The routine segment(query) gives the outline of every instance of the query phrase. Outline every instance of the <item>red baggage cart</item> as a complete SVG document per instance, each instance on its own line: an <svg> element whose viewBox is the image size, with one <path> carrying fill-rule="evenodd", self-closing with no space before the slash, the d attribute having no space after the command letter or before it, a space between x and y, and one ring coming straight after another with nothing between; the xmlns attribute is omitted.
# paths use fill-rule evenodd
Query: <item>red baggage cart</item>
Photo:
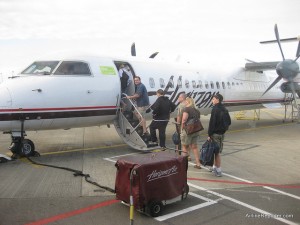
<svg viewBox="0 0 300 225"><path fill-rule="evenodd" d="M133 199L133 206L140 211L155 217L160 215L162 210L162 206L176 201L186 199L189 189L187 182L187 172L188 164L187 157L163 151L164 152L149 153L138 155L122 157L117 161L115 165L117 169L115 186L116 198L128 204L130 203L130 195Z"/></svg>

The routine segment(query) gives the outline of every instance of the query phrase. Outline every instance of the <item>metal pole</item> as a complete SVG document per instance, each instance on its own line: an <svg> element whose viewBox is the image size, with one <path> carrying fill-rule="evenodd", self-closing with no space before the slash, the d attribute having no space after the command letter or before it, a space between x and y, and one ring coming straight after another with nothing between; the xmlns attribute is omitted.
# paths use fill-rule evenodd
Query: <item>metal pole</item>
<svg viewBox="0 0 300 225"><path fill-rule="evenodd" d="M134 212L134 205L132 191L133 175L135 172L134 168L133 170L132 168L130 175L130 225L133 225L134 223L134 218L133 220Z"/></svg>

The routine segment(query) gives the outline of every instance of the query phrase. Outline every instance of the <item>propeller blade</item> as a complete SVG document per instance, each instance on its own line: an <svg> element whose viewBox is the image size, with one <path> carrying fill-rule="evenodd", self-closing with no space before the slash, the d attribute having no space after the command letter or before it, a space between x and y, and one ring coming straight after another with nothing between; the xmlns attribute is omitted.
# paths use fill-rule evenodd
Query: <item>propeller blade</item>
<svg viewBox="0 0 300 225"><path fill-rule="evenodd" d="M281 76L278 76L273 82L262 95L262 96L268 92L271 88L279 82L282 78Z"/></svg>
<svg viewBox="0 0 300 225"><path fill-rule="evenodd" d="M276 39L280 49L283 60L285 60L285 58L282 50L280 41L279 34L277 26L277 24L275 24L275 28L274 28Z"/></svg>
<svg viewBox="0 0 300 225"><path fill-rule="evenodd" d="M245 60L251 63L254 63L259 64L259 62L256 62L252 60L245 58Z"/></svg>
<svg viewBox="0 0 300 225"><path fill-rule="evenodd" d="M280 42L289 42L298 41L299 39L299 37L292 37L294 38L290 38L280 39ZM260 44L266 44L277 43L277 40L270 40L266 41L261 41Z"/></svg>
<svg viewBox="0 0 300 225"><path fill-rule="evenodd" d="M131 46L131 54L132 56L136 56L136 52L135 43L133 42Z"/></svg>
<svg viewBox="0 0 300 225"><path fill-rule="evenodd" d="M298 46L296 53L296 57L297 57L295 61L300 57L300 41L299 39Z"/></svg>
<svg viewBox="0 0 300 225"><path fill-rule="evenodd" d="M160 52L156 52L152 54L149 58L153 58Z"/></svg>

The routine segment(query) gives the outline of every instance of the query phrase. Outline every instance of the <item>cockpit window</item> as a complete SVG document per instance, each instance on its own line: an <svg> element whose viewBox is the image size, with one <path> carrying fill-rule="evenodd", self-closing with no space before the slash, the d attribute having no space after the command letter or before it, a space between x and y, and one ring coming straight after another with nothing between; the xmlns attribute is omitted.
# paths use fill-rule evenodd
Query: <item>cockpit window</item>
<svg viewBox="0 0 300 225"><path fill-rule="evenodd" d="M46 75L50 75L56 67L58 65L59 61L37 61L33 63L23 71L22 72L21 74L29 74Z"/></svg>
<svg viewBox="0 0 300 225"><path fill-rule="evenodd" d="M91 73L88 64L83 62L71 61L63 61L59 66L55 72L54 75L91 75Z"/></svg>

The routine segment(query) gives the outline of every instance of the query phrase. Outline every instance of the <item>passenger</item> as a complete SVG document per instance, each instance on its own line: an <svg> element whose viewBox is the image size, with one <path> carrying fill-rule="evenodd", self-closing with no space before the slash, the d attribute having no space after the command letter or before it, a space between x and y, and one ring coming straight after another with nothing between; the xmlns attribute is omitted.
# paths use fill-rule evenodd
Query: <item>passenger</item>
<svg viewBox="0 0 300 225"><path fill-rule="evenodd" d="M128 79L126 89L125 91L127 95L129 92L129 90L128 90L130 87L133 81L133 75L129 66L130 65L126 65L124 70L127 75L128 75Z"/></svg>
<svg viewBox="0 0 300 225"><path fill-rule="evenodd" d="M121 91L122 93L126 93L126 90L129 77L127 73L125 72L125 68L124 64L121 64L118 72L119 74L120 79L121 83Z"/></svg>
<svg viewBox="0 0 300 225"><path fill-rule="evenodd" d="M193 151L195 157L196 163L197 164L193 167L201 170L198 148L197 143L199 138L200 132L200 131L191 134L187 134L184 129L184 125L189 119L196 118L200 118L200 113L197 109L196 107L193 99L189 97L188 96L184 102L185 103L185 107L183 110L181 126L181 137L182 151L182 155L188 155L188 147L190 147Z"/></svg>
<svg viewBox="0 0 300 225"><path fill-rule="evenodd" d="M170 118L170 113L174 111L176 107L174 103L169 100L169 98L164 96L164 92L162 89L158 89L156 93L158 98L155 102L146 112L151 112L149 111L153 110L152 115L153 113L153 119L149 127L150 128L151 142L148 143L151 144L157 144L157 140L156 129L158 129L159 133L159 144L161 148L165 149L166 147L165 143L166 137L166 128Z"/></svg>
<svg viewBox="0 0 300 225"><path fill-rule="evenodd" d="M143 129L143 133L142 137L143 136L148 133L147 132L146 122L144 118L145 117L145 113L150 103L149 104L149 99L148 95L147 90L144 84L141 83L141 80L139 76L135 76L134 81L136 86L136 90L135 94L131 96L127 96L127 99L136 99L137 109L139 112L139 113L135 111L135 114L139 120L142 125Z"/></svg>
<svg viewBox="0 0 300 225"><path fill-rule="evenodd" d="M215 158L213 167L211 170L216 176L220 177L222 176L221 165L221 158L220 153L222 152L223 146L224 134L226 130L223 128L223 124L221 122L222 112L225 108L223 104L222 105L223 97L221 94L217 93L217 94L213 96L212 101L213 107L211 113L210 122L209 120L208 136L207 140L211 140L212 139L218 143L219 147L219 152L215 152Z"/></svg>
<svg viewBox="0 0 300 225"><path fill-rule="evenodd" d="M180 104L178 106L177 116L175 120L177 124L176 132L177 131L178 133L180 138L181 128L181 124L183 112L183 110L185 106L186 95L183 91L178 97L178 101ZM176 149L181 150L181 140L179 144L179 145L176 146ZM189 155L190 155L190 151L189 146L186 150L188 155ZM188 160L191 161L191 157L189 156L188 156Z"/></svg>

